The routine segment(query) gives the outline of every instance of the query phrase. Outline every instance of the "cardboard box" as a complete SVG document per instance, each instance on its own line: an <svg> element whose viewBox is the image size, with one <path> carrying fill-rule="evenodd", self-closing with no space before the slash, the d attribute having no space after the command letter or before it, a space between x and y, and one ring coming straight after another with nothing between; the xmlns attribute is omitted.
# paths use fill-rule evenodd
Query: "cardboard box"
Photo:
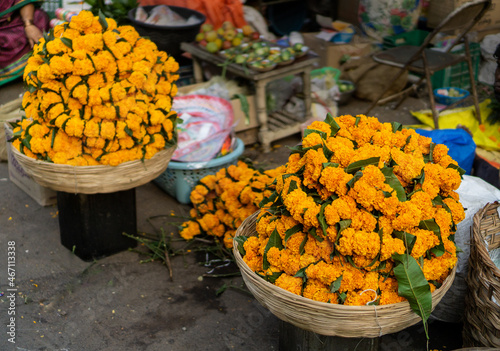
<svg viewBox="0 0 500 351"><path fill-rule="evenodd" d="M25 171L16 159L11 150L11 145L8 141L6 147L7 151L9 179L37 202L40 206L47 206L56 204L57 200L57 193L53 190L42 186L35 182ZM10 124L4 122L6 141L10 140L12 138L13 134Z"/></svg>
<svg viewBox="0 0 500 351"><path fill-rule="evenodd" d="M372 44L370 40L357 35L355 35L350 43L342 44L333 43L316 37L318 33L314 32L315 33L303 33L304 42L306 46L308 46L310 50L316 53L320 58L318 67L327 67L340 68L340 63L344 55L348 55L352 57L362 56L370 54L372 50Z"/></svg>
<svg viewBox="0 0 500 351"><path fill-rule="evenodd" d="M427 24L429 28L434 28L448 15L454 10L463 4L471 0L433 0L430 1L427 19ZM474 31L481 31L494 28L500 28L500 0L492 0L492 4L486 13L472 29Z"/></svg>
<svg viewBox="0 0 500 351"><path fill-rule="evenodd" d="M238 132L257 127L260 125L257 118L255 103L255 95L246 95L245 97L247 101L248 107L248 118L242 108L242 101L238 98L232 99L231 102L233 109L234 118L235 126L235 132ZM204 83L199 83L197 84L187 85L178 88L179 95L185 95L201 87Z"/></svg>

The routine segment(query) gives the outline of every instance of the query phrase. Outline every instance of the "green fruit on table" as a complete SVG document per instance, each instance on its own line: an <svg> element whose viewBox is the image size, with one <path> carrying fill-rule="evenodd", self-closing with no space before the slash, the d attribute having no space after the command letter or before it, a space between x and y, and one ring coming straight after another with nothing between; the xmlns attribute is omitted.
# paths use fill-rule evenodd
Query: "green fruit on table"
<svg viewBox="0 0 500 351"><path fill-rule="evenodd" d="M219 49L216 43L214 42L211 42L207 43L206 47L207 51L209 51L211 53L216 53Z"/></svg>

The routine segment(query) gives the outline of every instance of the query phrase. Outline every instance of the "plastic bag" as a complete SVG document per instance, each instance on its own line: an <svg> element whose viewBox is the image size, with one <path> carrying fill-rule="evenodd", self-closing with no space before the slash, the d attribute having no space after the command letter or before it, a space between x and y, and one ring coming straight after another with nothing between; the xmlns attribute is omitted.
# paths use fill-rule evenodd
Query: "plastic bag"
<svg viewBox="0 0 500 351"><path fill-rule="evenodd" d="M145 23L166 26L186 25L186 20L181 16L172 10L167 6L163 5L159 5L154 7L151 11Z"/></svg>
<svg viewBox="0 0 500 351"><path fill-rule="evenodd" d="M178 114L179 118L185 120L177 126L178 136L178 145L171 160L185 162L207 162L214 158L223 148L224 143L232 131L234 122L234 118L232 106L227 100L218 97L205 95L188 95L176 97L173 104L173 108Z"/></svg>
<svg viewBox="0 0 500 351"><path fill-rule="evenodd" d="M459 128L457 129L443 129L428 131L429 130L416 129L416 132L424 136L432 138L432 141L437 144L443 144L447 146L449 150L448 153L459 165L462 168L466 171L466 174L470 175L472 170L472 166L475 156L476 145L471 135L463 129Z"/></svg>

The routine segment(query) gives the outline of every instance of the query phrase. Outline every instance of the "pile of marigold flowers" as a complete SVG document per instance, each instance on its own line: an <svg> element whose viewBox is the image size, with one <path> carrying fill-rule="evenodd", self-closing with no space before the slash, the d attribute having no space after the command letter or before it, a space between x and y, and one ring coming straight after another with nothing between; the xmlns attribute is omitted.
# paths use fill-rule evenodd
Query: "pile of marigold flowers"
<svg viewBox="0 0 500 351"><path fill-rule="evenodd" d="M55 163L83 166L88 165L117 165L123 162L140 159L148 159L161 150L176 144L176 113L171 110L173 97L178 93L174 83L177 79L178 63L164 52L158 51L156 45L148 39L141 38L132 26L118 26L113 19L95 16L90 11L82 11L76 16L72 17L71 22L58 25L35 46L24 72L24 80L27 88L22 104L27 117L22 119L14 130L15 134L14 147L29 157Z"/></svg>
<svg viewBox="0 0 500 351"><path fill-rule="evenodd" d="M220 169L215 175L208 175L201 179L191 192L190 197L193 207L190 212L191 220L184 222L181 226L179 233L184 239L189 240L195 236L204 234L220 238L227 248L232 248L234 235L237 229L245 219L259 209L258 205L262 200L271 196L273 189L272 184L277 174L283 171L284 166L271 170L266 171L258 170L242 161L238 161L237 165L230 165L229 167Z"/></svg>
<svg viewBox="0 0 500 351"><path fill-rule="evenodd" d="M465 215L457 193L463 171L449 155L446 146L432 143L430 138L421 136L411 129L403 129L399 123L382 123L373 117L347 115L333 118L329 114L324 122L313 122L305 132L301 146L292 149L284 172L276 178L275 193L262 202L256 225L257 236L237 236L238 245L244 261L252 270L278 287L313 300L343 305L390 304L406 300L398 291L398 286L403 284L398 275L404 269L403 275L410 274L410 280L425 276L424 284L429 294L441 285L455 265L457 260L454 238L457 223L463 220ZM415 271L408 270L412 264Z"/></svg>

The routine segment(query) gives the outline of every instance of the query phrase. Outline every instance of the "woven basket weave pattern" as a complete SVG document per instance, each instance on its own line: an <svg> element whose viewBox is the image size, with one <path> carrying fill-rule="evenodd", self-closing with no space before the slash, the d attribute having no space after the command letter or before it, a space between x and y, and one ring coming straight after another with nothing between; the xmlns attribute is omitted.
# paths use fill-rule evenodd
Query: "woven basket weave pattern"
<svg viewBox="0 0 500 351"><path fill-rule="evenodd" d="M93 194L98 193L108 193L126 190L142 185L154 179L166 169L175 149L175 146L162 150L154 155L151 159L130 161L114 166L74 166L61 164L57 164L36 160L20 153L16 148L12 147L12 152L27 173L39 184L57 191L61 191L71 193Z"/></svg>
<svg viewBox="0 0 500 351"><path fill-rule="evenodd" d="M311 331L322 335L358 338L365 337L373 338L400 331L419 322L421 318L412 311L407 301L388 305L374 306L348 306L318 302L292 293L278 287L266 281L253 272L243 260L237 248L238 244L235 239L233 250L236 261L241 271L246 285L258 301L265 307L282 320L305 330ZM245 220L238 229L234 237L256 235L256 222L258 211ZM432 308L434 309L451 285L455 275L455 269L453 269L440 288L432 293Z"/></svg>
<svg viewBox="0 0 500 351"><path fill-rule="evenodd" d="M466 280L467 284L467 293L465 299L465 317L463 333L464 346L483 346L500 348L500 270L492 261L488 251L500 247L500 220L497 210L500 204L496 202L487 205L481 210L476 213L473 219L473 229L471 235L471 246L469 260L469 268ZM485 241L489 243L487 247Z"/></svg>

